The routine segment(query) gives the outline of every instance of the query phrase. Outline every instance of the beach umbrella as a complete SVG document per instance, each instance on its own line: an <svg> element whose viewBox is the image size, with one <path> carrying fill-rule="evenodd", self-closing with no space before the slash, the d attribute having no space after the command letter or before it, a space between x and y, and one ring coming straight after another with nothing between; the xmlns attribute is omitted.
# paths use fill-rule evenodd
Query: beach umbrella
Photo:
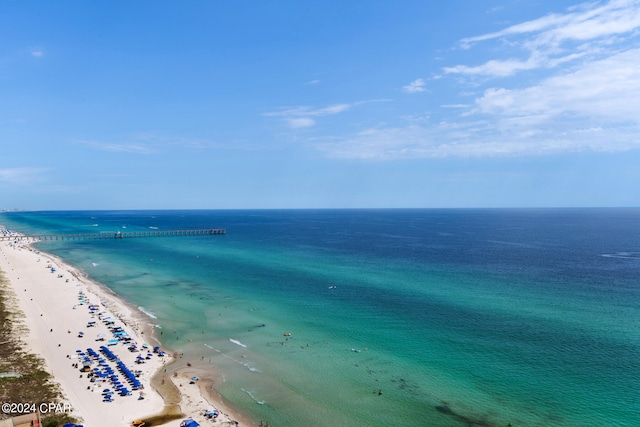
<svg viewBox="0 0 640 427"><path fill-rule="evenodd" d="M199 380L197 376L196 378L195 376L191 378L192 382L193 380L194 382Z"/></svg>

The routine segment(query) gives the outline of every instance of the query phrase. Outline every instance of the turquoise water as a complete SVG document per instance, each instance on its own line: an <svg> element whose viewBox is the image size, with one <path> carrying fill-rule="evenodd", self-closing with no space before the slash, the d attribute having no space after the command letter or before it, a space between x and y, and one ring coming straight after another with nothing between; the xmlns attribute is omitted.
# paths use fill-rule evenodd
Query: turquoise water
<svg viewBox="0 0 640 427"><path fill-rule="evenodd" d="M637 426L640 418L640 209L537 210L361 210L277 211L126 211L13 213L0 215L0 222L19 231L77 232L227 228L228 235L95 241L42 242L39 247L60 256L154 316L165 345L223 375L218 391L229 401L256 420L268 420L272 426L356 426L367 425L430 426Z"/></svg>

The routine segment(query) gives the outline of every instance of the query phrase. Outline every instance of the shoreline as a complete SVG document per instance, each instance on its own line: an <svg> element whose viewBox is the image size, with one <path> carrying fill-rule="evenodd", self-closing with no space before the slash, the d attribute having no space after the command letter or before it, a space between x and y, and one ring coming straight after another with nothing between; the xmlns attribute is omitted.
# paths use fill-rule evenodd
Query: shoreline
<svg viewBox="0 0 640 427"><path fill-rule="evenodd" d="M110 403L104 403L78 370L70 368L75 349L91 347L97 349L107 342L95 342L86 331L108 335L109 331L83 307L76 305L79 293L84 295L88 303L99 305L104 317L111 315L138 345L161 346L153 319L140 308L122 298L106 286L90 279L81 271L50 254L33 247L32 242L16 237L15 242L1 242L0 247L0 268L5 274L9 291L13 293L17 302L15 309L23 314L21 321L27 332L19 337L28 352L35 354L44 360L45 369L51 373L73 409L72 415L82 419L86 426L129 426L133 420L146 419L154 425L178 426L183 419L191 418L203 425L212 422L204 417L205 410L219 410L215 426L257 425L226 403L214 388L217 378L198 364L192 365L180 357L171 358L172 349L163 348L168 354L163 358L155 356L134 367L143 371L141 378L146 387L144 399L136 400L135 396L117 397ZM120 344L109 348L130 367L134 366L136 355ZM88 329L86 321L96 321L95 328ZM191 376L199 376L199 381L191 382ZM77 335L81 332L87 333L84 339Z"/></svg>

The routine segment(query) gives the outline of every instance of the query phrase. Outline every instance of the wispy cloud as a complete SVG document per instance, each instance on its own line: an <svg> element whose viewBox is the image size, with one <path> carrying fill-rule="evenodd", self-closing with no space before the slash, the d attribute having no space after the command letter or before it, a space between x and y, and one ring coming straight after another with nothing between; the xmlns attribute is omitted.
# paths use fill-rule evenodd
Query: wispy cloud
<svg viewBox="0 0 640 427"><path fill-rule="evenodd" d="M436 123L426 120L422 122L412 121L410 126L381 126L364 129L347 136L335 136L313 140L313 146L329 157L375 160L414 158L513 156L545 155L580 151L617 152L640 148L640 77L640 49L634 49L585 66L575 71L544 79L534 85L519 89L489 88L476 98L474 105L445 105L441 108L461 110L460 114Z"/></svg>
<svg viewBox="0 0 640 427"><path fill-rule="evenodd" d="M44 168L28 167L22 167L20 168L10 168L0 169L0 181L15 184L29 184L43 181L43 175L49 170Z"/></svg>
<svg viewBox="0 0 640 427"><path fill-rule="evenodd" d="M574 61L587 56L594 57L598 49L593 49L589 53L590 46L584 46L577 47L575 52L555 57L543 53L539 51L534 51L525 59L492 59L480 65L475 66L459 65L444 68L445 74L457 74L473 76L500 77L508 77L523 71L541 69L553 69L560 65Z"/></svg>
<svg viewBox="0 0 640 427"><path fill-rule="evenodd" d="M309 117L291 117L289 118L285 118L290 128L296 129L297 128L313 127L317 122L313 119Z"/></svg>
<svg viewBox="0 0 640 427"><path fill-rule="evenodd" d="M350 104L346 104L334 104L326 107L316 108L306 106L284 107L279 111L265 113L264 116L277 116L284 117L297 116L316 117L339 113L347 110L352 107Z"/></svg>
<svg viewBox="0 0 640 427"><path fill-rule="evenodd" d="M264 116L273 117L281 117L287 124L291 128L300 128L311 127L315 125L316 121L314 118L338 114L349 110L354 104L343 104L335 104L319 108L315 108L307 106L285 107L281 108L279 111L263 113Z"/></svg>
<svg viewBox="0 0 640 427"><path fill-rule="evenodd" d="M520 52L521 56L491 59L479 65L458 65L444 68L445 74L481 75L492 77L501 77L510 76L522 71L544 68L548 69L580 59L593 59L609 54L617 48L622 37L632 35L640 30L640 0L612 0L605 2L601 1L581 4L567 10L566 14L553 14L537 19L514 25L497 32L461 39L460 46L466 49L470 49L479 43L497 39Z"/></svg>
<svg viewBox="0 0 640 427"><path fill-rule="evenodd" d="M415 93L423 92L425 89L425 83L423 79L419 78L418 78L402 88L403 92L412 94Z"/></svg>
<svg viewBox="0 0 640 427"><path fill-rule="evenodd" d="M640 148L640 41L640 0L596 0L555 13L507 27L500 31L462 39L459 44L464 50L457 53L481 60L463 62L443 68L444 72L433 77L444 90L449 83L455 87L448 99L439 98L436 105L422 104L419 111L402 111L396 118L388 116L390 111L401 111L399 102L383 112L384 118L350 122L351 130L341 135L337 129L330 133L321 128L307 140L310 146L329 157L374 160L452 157L532 156L584 151L615 152ZM319 107L300 106L283 108L263 115L280 118L290 129L317 127L323 117L347 112L360 103L353 102ZM425 80L417 78L401 88L405 93L414 94L427 90ZM525 73L527 78L516 78Z"/></svg>
<svg viewBox="0 0 640 427"><path fill-rule="evenodd" d="M155 148L148 144L139 142L109 142L93 140L78 140L76 143L96 150L110 152L133 153L138 154L150 154L156 152Z"/></svg>
<svg viewBox="0 0 640 427"><path fill-rule="evenodd" d="M44 51L41 47L30 48L30 55L36 58L40 58L44 56Z"/></svg>
<svg viewBox="0 0 640 427"><path fill-rule="evenodd" d="M180 136L168 135L161 131L142 131L123 137L117 141L85 140L74 141L78 144L95 150L118 153L127 153L145 155L156 154L169 149L177 147L182 149L199 150L221 145L207 140L197 139Z"/></svg>
<svg viewBox="0 0 640 427"><path fill-rule="evenodd" d="M492 88L485 90L482 96L476 99L476 112L505 116L519 116L536 114L553 115L570 114L614 122L630 121L639 122L640 99L640 49L633 49L585 65L577 70L542 80L538 84L520 89Z"/></svg>
<svg viewBox="0 0 640 427"><path fill-rule="evenodd" d="M460 45L467 47L478 42L515 35L528 34L534 33L533 39L527 40L527 45L552 45L557 46L569 40L588 40L600 37L625 33L637 29L640 24L640 18L638 14L639 2L635 0L611 0L585 3L574 6L568 9L566 14L551 14L544 17L511 26L498 32L462 39Z"/></svg>
<svg viewBox="0 0 640 427"><path fill-rule="evenodd" d="M240 139L228 140L220 140L197 138L186 136L167 134L161 131L139 132L120 138L116 141L111 141L92 139L76 140L72 143L91 149L105 152L135 154L143 156L154 155L178 151L182 153L197 153L205 150L218 149L230 149L248 151L263 150L269 148L264 145Z"/></svg>
<svg viewBox="0 0 640 427"><path fill-rule="evenodd" d="M331 157L384 160L388 159L453 156L458 157L542 155L581 151L616 152L640 148L640 47L640 0L615 0L586 3L570 8L563 14L554 14L508 27L498 32L463 39L460 45L467 49L475 49L478 44L498 41L510 48L505 51L523 53L522 57L497 57L486 59L479 65L463 64L445 68L446 74L467 77L490 77L485 82L473 81L474 92L460 91L460 98L440 105L440 110L432 116L440 121L409 121L409 125L383 125L359 130L345 136L332 136L312 141L314 147ZM503 79L524 72L528 72L526 79ZM492 55L503 50L490 49Z"/></svg>
<svg viewBox="0 0 640 427"><path fill-rule="evenodd" d="M366 129L349 136L318 138L313 141L314 147L329 157L369 160L380 160L457 157L480 157L545 155L572 152L592 151L603 152L617 152L640 148L640 126L634 123L624 127L606 128L572 121L573 126L567 127L560 133L553 128L538 126L541 121L551 124L546 117L531 116L507 119L498 123L484 120L469 122L444 122L431 126L382 127Z"/></svg>

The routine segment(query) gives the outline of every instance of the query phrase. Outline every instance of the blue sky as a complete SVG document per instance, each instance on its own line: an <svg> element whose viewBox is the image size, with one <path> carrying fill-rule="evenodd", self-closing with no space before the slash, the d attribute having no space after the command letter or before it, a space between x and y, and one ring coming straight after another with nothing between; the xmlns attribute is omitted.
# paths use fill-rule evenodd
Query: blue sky
<svg viewBox="0 0 640 427"><path fill-rule="evenodd" d="M640 206L640 0L622 0L579 2L559 0L344 1L299 1L138 1L134 2L36 1L0 2L0 209L291 208Z"/></svg>

